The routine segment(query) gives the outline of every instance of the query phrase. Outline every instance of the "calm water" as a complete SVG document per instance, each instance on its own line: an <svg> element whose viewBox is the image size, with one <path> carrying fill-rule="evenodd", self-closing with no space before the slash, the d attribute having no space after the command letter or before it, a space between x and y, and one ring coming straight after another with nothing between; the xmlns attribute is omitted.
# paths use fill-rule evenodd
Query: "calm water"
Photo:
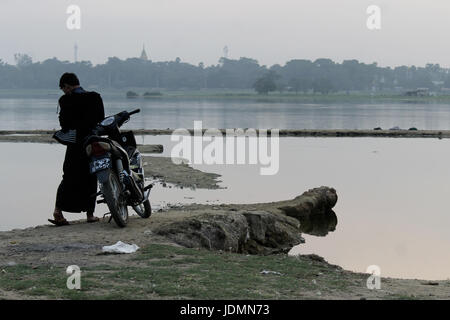
<svg viewBox="0 0 450 320"><path fill-rule="evenodd" d="M311 188L324 185L336 188L339 198L335 210L338 220L336 230L325 237L305 235L306 243L293 249L294 253L314 253L324 256L329 262L341 265L347 269L364 272L369 265L379 265L383 276L410 278L443 279L450 278L450 211L448 203L450 192L450 140L415 139L335 138L282 138L280 142L280 171L274 176L259 176L259 166L237 165L208 166L199 164L193 167L222 174L224 190L186 190L163 188L159 184L152 190L152 204L155 209L168 203L219 203L224 202L243 203L275 201L292 198ZM174 99L136 100L104 98L106 113L110 114L139 107L143 111L125 126L129 128L192 128L194 120L203 120L203 127L232 128L364 129L393 127L443 130L450 128L450 106L443 104L357 104L343 103L311 104L268 102L244 100L181 100ZM64 150L62 146L54 145L0 143L3 156L0 168L0 190L2 206L0 213L0 230L33 226L46 223L53 209L56 189L60 181ZM0 99L0 130L43 129L58 128L56 96L50 99ZM166 149L165 155L170 155L171 145L169 136L148 136L139 138L145 143L163 143ZM99 205L95 213L99 216L108 211L105 205ZM84 215L71 214L67 218L78 219Z"/></svg>
<svg viewBox="0 0 450 320"><path fill-rule="evenodd" d="M292 129L372 129L377 126L387 129L396 126L403 128L434 129L439 130L450 129L450 106L446 104L410 104L402 103L378 104L333 103L319 104L264 102L253 100L222 99L216 100L139 99L133 100L104 98L106 114L116 113L125 109L130 110L138 107L142 109L142 113L126 126L130 128L160 129L171 128L193 128L193 120L203 120L203 127L218 128L269 128ZM10 99L0 98L0 130L41 129L53 129L59 126L56 112L57 104L57 96L50 99Z"/></svg>
<svg viewBox="0 0 450 320"><path fill-rule="evenodd" d="M169 203L222 203L255 203L290 199L311 188L324 185L336 188L339 198L335 210L338 220L336 230L325 237L305 235L306 243L292 250L303 254L314 253L322 256L328 261L350 270L365 272L368 265L379 265L382 276L430 279L450 279L450 211L448 201L450 193L450 172L448 164L450 157L450 140L418 139L350 138L281 138L280 143L280 170L275 176L260 176L258 165L195 165L194 167L222 175L224 190L202 190L170 189L157 185L152 191L152 205L156 207ZM0 212L1 230L44 224L52 212L56 188L60 180L64 148L56 145L0 143L3 153L9 155L3 158L0 168L0 191L3 207ZM162 143L165 147L165 155L169 155L173 144L168 136L148 136L137 139L147 144ZM108 211L105 205L99 205L95 214L99 216ZM76 219L84 216L68 214L68 219Z"/></svg>

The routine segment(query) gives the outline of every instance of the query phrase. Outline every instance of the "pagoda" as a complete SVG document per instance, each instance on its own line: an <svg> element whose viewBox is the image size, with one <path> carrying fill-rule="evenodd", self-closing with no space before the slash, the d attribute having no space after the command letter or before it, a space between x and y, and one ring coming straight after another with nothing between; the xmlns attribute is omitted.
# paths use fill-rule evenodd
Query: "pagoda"
<svg viewBox="0 0 450 320"><path fill-rule="evenodd" d="M143 49L141 54L140 59L146 61L148 60L148 57L145 49L145 45L143 45Z"/></svg>

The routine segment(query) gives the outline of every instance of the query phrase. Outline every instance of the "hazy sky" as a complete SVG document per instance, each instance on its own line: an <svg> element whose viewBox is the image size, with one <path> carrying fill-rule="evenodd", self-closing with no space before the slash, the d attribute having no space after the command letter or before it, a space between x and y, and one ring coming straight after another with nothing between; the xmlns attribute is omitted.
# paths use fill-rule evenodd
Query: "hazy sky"
<svg viewBox="0 0 450 320"><path fill-rule="evenodd" d="M339 62L345 59L356 59L367 63L378 62L381 66L412 65L424 65L429 62L450 68L450 0L234 0L53 0L0 0L0 59L9 63L14 63L13 55L18 52L30 54L36 62L52 57L72 61L74 57L74 42L78 43L79 49L78 54L79 60L91 60L94 64L103 63L112 55L122 59L139 56L144 42L150 58L154 61L172 60L179 56L183 61L195 64L203 62L207 65L216 64L222 55L225 44L229 49L229 58L251 57L268 66L278 63L283 65L286 61L296 58L310 59L329 58ZM70 15L65 12L70 4L78 5L81 10L81 30L69 30L65 24ZM366 12L369 5L378 5L381 9L381 30L369 30L365 24L369 16Z"/></svg>

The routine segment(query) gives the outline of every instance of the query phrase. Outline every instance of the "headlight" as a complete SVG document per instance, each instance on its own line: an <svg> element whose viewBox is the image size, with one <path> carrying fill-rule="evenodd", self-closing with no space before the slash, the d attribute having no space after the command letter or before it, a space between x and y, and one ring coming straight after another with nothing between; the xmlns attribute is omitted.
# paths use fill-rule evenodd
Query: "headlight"
<svg viewBox="0 0 450 320"><path fill-rule="evenodd" d="M100 124L105 127L111 125L113 122L114 124L115 119L112 115L111 117L109 117L103 120Z"/></svg>

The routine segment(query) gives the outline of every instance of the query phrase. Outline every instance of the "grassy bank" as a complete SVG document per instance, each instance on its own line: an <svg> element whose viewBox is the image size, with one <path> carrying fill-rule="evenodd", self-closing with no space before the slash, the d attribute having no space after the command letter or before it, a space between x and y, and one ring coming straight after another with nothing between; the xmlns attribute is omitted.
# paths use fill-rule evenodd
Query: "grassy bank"
<svg viewBox="0 0 450 320"><path fill-rule="evenodd" d="M401 94L380 94L354 93L346 94L342 93L322 94L311 94L287 92L272 92L267 95L259 95L255 91L248 89L242 90L220 89L180 90L152 89L144 88L122 88L118 89L108 88L85 88L88 90L94 90L102 94L103 97L108 99L126 99L126 92L133 91L140 95L136 98L131 98L126 100L132 101L138 99L150 100L167 99L220 99L231 100L235 99L264 101L275 102L290 102L321 103L332 102L377 103L387 102L410 103L445 103L450 102L450 95L427 96L421 97L408 97ZM56 88L54 89L0 89L0 98L58 98L63 93ZM143 93L152 91L161 93L161 95L144 97Z"/></svg>
<svg viewBox="0 0 450 320"><path fill-rule="evenodd" d="M224 252L215 252L202 249L191 249L159 244L152 244L138 251L135 257L133 266L112 266L106 265L81 268L81 290L69 290L66 286L67 277L65 267L46 265L33 266L19 265L2 267L0 274L0 298L3 292L5 298L70 299L303 299L360 297L373 296L373 291L365 289L367 275L351 273L326 263L318 257L312 256L293 257L285 255L261 256L253 256ZM384 298L394 299L414 297L410 295L396 293L388 294L384 293ZM278 273L262 274L263 270L274 271Z"/></svg>

